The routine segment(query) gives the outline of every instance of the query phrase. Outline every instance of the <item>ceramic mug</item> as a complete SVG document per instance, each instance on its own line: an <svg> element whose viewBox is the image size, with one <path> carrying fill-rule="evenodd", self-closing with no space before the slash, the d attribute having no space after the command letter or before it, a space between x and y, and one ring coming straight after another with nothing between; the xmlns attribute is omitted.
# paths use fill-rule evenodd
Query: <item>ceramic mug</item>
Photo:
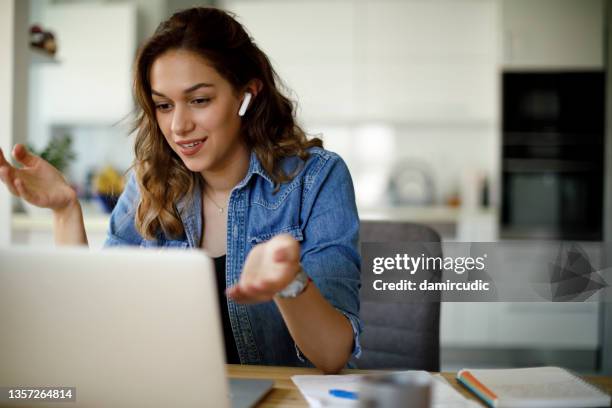
<svg viewBox="0 0 612 408"><path fill-rule="evenodd" d="M432 378L429 373L421 371L409 371L387 374L364 376L360 382L359 395L359 406L362 408L397 408L401 407L422 408L430 408L431 404L432 384Z"/></svg>

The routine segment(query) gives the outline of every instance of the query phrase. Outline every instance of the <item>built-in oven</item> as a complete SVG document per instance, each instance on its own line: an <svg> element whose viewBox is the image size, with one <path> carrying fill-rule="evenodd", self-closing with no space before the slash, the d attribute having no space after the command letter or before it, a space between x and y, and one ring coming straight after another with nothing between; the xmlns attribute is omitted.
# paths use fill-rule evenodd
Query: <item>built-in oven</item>
<svg viewBox="0 0 612 408"><path fill-rule="evenodd" d="M501 234L503 238L543 238L585 240L602 240L605 107L605 74L601 71L586 72L507 72L503 74L503 121L502 199Z"/></svg>

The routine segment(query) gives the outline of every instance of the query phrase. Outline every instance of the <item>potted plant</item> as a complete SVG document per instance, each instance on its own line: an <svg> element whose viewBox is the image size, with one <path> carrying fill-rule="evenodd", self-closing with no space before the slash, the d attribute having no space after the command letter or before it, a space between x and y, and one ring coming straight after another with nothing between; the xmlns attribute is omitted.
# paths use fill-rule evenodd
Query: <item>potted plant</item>
<svg viewBox="0 0 612 408"><path fill-rule="evenodd" d="M44 149L38 153L34 147L27 143L28 150L44 159L63 173L68 168L70 163L76 158L76 154L72 148L72 137L68 134L64 134L64 135L52 138Z"/></svg>

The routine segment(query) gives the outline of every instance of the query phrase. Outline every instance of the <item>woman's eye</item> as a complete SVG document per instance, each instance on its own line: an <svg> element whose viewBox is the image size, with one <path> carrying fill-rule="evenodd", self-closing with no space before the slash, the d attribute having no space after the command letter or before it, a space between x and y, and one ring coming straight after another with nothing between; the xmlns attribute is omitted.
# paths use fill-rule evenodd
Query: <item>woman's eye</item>
<svg viewBox="0 0 612 408"><path fill-rule="evenodd" d="M192 100L192 103L196 105L200 105L208 103L210 100L210 98L194 98L196 99Z"/></svg>
<svg viewBox="0 0 612 408"><path fill-rule="evenodd" d="M160 103L155 105L156 109L157 109L161 111L166 111L170 109L171 105L167 103Z"/></svg>

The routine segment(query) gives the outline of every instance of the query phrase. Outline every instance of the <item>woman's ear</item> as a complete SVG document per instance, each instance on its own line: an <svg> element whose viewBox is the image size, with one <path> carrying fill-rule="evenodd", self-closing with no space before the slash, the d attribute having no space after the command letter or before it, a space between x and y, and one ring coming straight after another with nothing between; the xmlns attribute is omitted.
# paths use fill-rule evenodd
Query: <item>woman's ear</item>
<svg viewBox="0 0 612 408"><path fill-rule="evenodd" d="M253 79L248 82L243 91L243 92L247 92L251 94L253 99L254 99L261 90L263 88L263 84L261 80L257 79Z"/></svg>

